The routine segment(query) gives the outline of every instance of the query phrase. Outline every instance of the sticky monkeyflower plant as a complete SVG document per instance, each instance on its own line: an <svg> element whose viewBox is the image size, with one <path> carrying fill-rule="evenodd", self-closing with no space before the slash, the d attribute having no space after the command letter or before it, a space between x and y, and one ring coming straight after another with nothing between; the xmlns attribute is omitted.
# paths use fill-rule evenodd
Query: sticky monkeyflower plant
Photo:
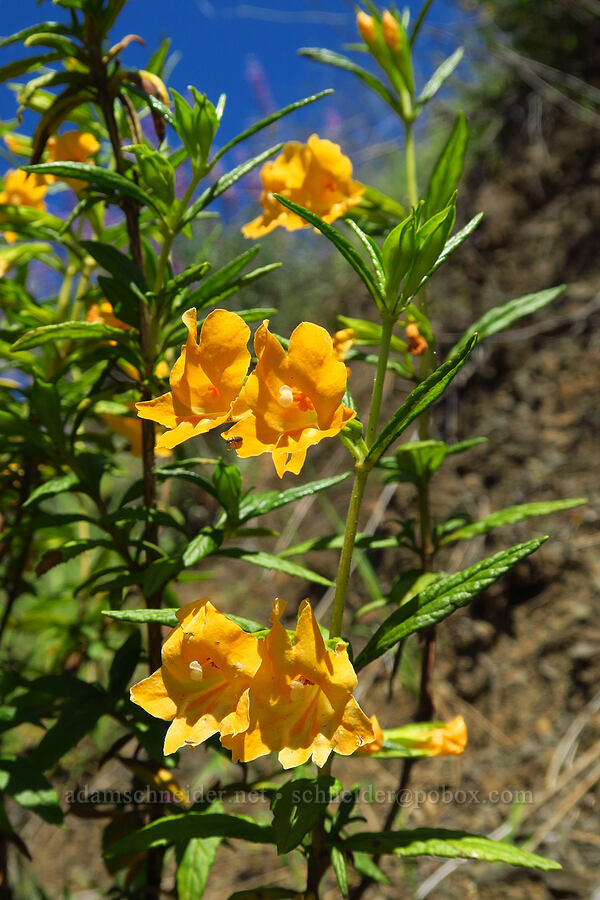
<svg viewBox="0 0 600 900"><path fill-rule="evenodd" d="M219 132L227 101L164 80L170 65L168 40L138 70L129 64L129 45L143 38L122 32L120 15L127 0L54 0L60 21L30 26L0 42L24 52L0 68L0 79L15 91L15 119L0 126L10 160L0 188L0 489L2 712L0 882L5 893L48 892L35 882L40 851L17 823L30 816L56 826L80 816L101 825L106 874L98 895L143 900L174 890L180 900L198 900L207 886L222 840L234 841L241 864L230 899L247 897L243 847L258 843L290 858L285 884L252 886L251 895L318 899L332 889L355 900L387 878L396 897L404 877L396 857L425 855L472 858L549 870L560 864L510 843L441 828L413 829L400 816L401 795L424 757L468 755L466 724L460 715L440 722L432 687L436 627L546 540L533 537L452 573L444 549L507 524L572 507L582 499L525 503L482 519L435 521L429 503L430 484L446 458L482 443L477 437L453 446L435 438L430 410L470 358L474 345L559 297L560 287L521 297L489 311L443 355L430 318L428 283L478 226L480 214L456 231L456 197L468 133L460 114L424 188L419 191L413 124L461 59L457 50L418 91L413 55L430 0L411 26L407 15L369 5L356 18L368 70L336 52L310 47L303 56L350 71L399 117L405 132L406 195L403 204L354 179L352 161L326 137L259 147L266 128L331 93L326 91L292 102L225 141ZM315 244L330 241L358 278L371 307L366 319L362 297L346 298L338 324L297 319L289 337L279 336L275 308L249 308L243 288L268 276L280 263L252 266L260 248L251 241L280 228L287 232L292 254L300 227ZM249 172L260 169L263 189L256 218L242 228L248 247L230 260L211 237L216 201ZM277 544L277 511L332 489L348 503L338 531L328 534L317 516L309 538ZM384 534L360 533L363 498L375 480L413 485L416 514L398 516ZM348 780L353 767L396 765L403 766L397 790L374 832L361 826L361 784ZM383 702L378 685L385 679L391 696L411 650L421 691L412 719ZM113 797L93 810L80 799L86 777L108 763L121 774ZM374 553L383 547L414 553L414 565L385 586ZM399 379L405 399L394 411L384 401L384 379ZM344 470L314 478L325 455L348 460ZM321 550L340 551L335 572L319 562ZM194 793L182 785L179 762L194 772ZM373 600L359 607L359 576L370 586ZM31 136L19 132L22 111L34 125ZM283 582L281 590L264 591L268 577Z"/></svg>

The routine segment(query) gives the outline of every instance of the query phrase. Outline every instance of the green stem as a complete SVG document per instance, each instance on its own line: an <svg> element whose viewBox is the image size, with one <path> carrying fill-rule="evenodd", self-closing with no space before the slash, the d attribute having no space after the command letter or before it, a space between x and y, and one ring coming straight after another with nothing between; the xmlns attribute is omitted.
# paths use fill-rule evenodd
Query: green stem
<svg viewBox="0 0 600 900"><path fill-rule="evenodd" d="M155 286L155 294L159 292L163 286L167 265L173 242L177 233L177 229L180 221L187 208L200 180L204 174L203 170L199 170L195 169L187 189L183 197L179 203L173 216L169 216L169 225L164 234L164 240L160 255L158 262Z"/></svg>
<svg viewBox="0 0 600 900"><path fill-rule="evenodd" d="M371 468L361 460L356 462L354 482L346 522L344 539L339 562L330 628L330 637L340 637L344 609L361 506L366 484ZM387 367L394 321L390 318L384 318L382 325L382 332L378 362L373 388L365 441L367 449L371 447L375 439L383 395L383 388Z"/></svg>
<svg viewBox="0 0 600 900"><path fill-rule="evenodd" d="M405 121L405 150L407 190L410 205L414 210L418 205L419 200L416 167L416 159L414 135L412 122Z"/></svg>

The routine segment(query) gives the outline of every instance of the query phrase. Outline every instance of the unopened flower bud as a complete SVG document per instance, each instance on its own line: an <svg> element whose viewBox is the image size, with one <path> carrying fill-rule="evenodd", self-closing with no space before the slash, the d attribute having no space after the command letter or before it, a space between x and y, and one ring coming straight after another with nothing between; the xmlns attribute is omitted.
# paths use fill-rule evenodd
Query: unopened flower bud
<svg viewBox="0 0 600 900"><path fill-rule="evenodd" d="M357 14L356 23L359 31L364 41L368 44L374 43L375 35L375 26L373 18L361 10Z"/></svg>
<svg viewBox="0 0 600 900"><path fill-rule="evenodd" d="M392 14L387 10L385 10L382 15L381 24L382 22L382 29L385 42L392 51L396 51L399 49L400 41L398 23Z"/></svg>
<svg viewBox="0 0 600 900"><path fill-rule="evenodd" d="M428 349L428 344L424 337L420 334L418 326L416 322L409 322L406 326L406 334L408 342L408 350L411 355L421 355Z"/></svg>

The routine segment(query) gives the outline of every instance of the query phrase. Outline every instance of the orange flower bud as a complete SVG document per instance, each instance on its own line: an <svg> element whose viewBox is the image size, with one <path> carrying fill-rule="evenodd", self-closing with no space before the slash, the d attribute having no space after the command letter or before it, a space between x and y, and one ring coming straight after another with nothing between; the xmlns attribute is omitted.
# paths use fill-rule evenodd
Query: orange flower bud
<svg viewBox="0 0 600 900"><path fill-rule="evenodd" d="M408 341L408 352L415 356L423 354L428 348L428 344L424 337L420 334L418 326L416 322L409 322L406 326L406 334Z"/></svg>
<svg viewBox="0 0 600 900"><path fill-rule="evenodd" d="M382 15L382 29L385 42L392 51L397 51L399 47L399 29L397 21L391 13L387 10L385 10Z"/></svg>
<svg viewBox="0 0 600 900"><path fill-rule="evenodd" d="M363 39L367 44L371 44L375 39L375 26L373 18L361 10L357 14L356 22L358 30L360 33Z"/></svg>

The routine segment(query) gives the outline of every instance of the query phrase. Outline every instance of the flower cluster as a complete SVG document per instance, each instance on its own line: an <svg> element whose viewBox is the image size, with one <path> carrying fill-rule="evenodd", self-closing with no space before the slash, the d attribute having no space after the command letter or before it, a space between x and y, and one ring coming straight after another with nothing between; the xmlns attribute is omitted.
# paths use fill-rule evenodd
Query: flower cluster
<svg viewBox="0 0 600 900"><path fill-rule="evenodd" d="M211 312L203 324L198 342L196 309L190 309L182 315L189 336L170 374L171 391L157 398L136 403L139 416L159 423L168 429L158 438L157 447L171 449L186 440L225 423L235 423L223 436L242 458L270 453L279 477L288 471L298 474L303 466L308 448L325 438L335 436L356 414L341 402L346 389L347 371L326 330L312 323L302 323L292 332L287 353L268 327L268 321L263 322L256 331L253 345L258 364L246 380L250 360L247 345L251 331L239 315L220 309Z"/></svg>
<svg viewBox="0 0 600 900"><path fill-rule="evenodd" d="M194 747L219 732L222 745L231 751L233 760L247 762L275 751L284 769L300 765L310 758L322 768L332 751L348 756L375 739L372 725L352 695L358 681L343 642L338 641L332 649L328 649L307 599L301 603L294 635L290 636L280 621L286 604L278 599L273 602L271 618L272 626L265 638L247 633L204 598L181 609L177 614L180 623L163 644L161 668L131 689L131 699L153 716L171 721L165 740L164 753L169 754L186 745Z"/></svg>

